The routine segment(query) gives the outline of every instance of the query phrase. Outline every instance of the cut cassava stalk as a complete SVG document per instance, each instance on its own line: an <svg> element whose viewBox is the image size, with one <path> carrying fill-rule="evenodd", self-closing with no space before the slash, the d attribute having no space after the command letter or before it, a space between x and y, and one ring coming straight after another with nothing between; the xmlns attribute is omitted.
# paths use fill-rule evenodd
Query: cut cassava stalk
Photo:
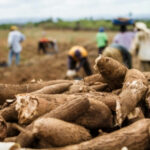
<svg viewBox="0 0 150 150"><path fill-rule="evenodd" d="M34 123L32 132L34 133L37 138L43 139L49 143L53 146L63 146L78 143L91 139L91 134L90 136L89 131L82 127L78 125L66 122L58 119L50 118L43 118L36 120Z"/></svg>
<svg viewBox="0 0 150 150"><path fill-rule="evenodd" d="M150 149L150 142L149 144L150 136L150 119L143 119L131 124L131 125L106 135L100 136L88 141L80 143L80 144L73 145L60 148L51 148L48 150L122 150L123 147L126 147L126 149L131 150L143 150Z"/></svg>
<svg viewBox="0 0 150 150"><path fill-rule="evenodd" d="M132 70L128 70L126 75L124 84L122 90L122 91L119 96L120 96L120 99L116 101L116 124L120 126L128 114L133 111L137 104L144 96L147 90L147 81L144 75L139 71L135 69L130 69Z"/></svg>
<svg viewBox="0 0 150 150"><path fill-rule="evenodd" d="M73 81L63 80L56 80L52 81L37 83L33 83L18 85L4 84L0 84L0 104L3 104L4 103L6 99L10 99L15 98L15 95L18 94L23 93L27 93L35 91L40 89L46 86L51 85L52 85L60 83L70 83Z"/></svg>
<svg viewBox="0 0 150 150"><path fill-rule="evenodd" d="M63 92L69 89L69 87L73 84L71 83L62 83L58 84L46 86L39 90L32 92L34 94L58 94Z"/></svg>
<svg viewBox="0 0 150 150"><path fill-rule="evenodd" d="M32 96L24 94L19 94L21 95L17 95L16 98L17 99L16 102L15 108L18 113L18 122L21 124L28 124L30 123L38 117L46 113L51 110L52 110L51 103L48 101L42 98L37 98L36 96Z"/></svg>
<svg viewBox="0 0 150 150"><path fill-rule="evenodd" d="M58 106L57 108L53 110L48 113L47 113L43 116L42 116L38 119L43 118L52 118L50 117L56 118L67 121L72 121L74 120L81 115L88 110L89 106L89 102L86 98L79 96L81 97L75 98L67 102L62 105ZM29 136L31 139L27 141L26 142L26 137L29 132L25 133L27 132L21 132L17 138L17 142L23 147L27 147L31 145L34 140L34 136L32 132L31 131ZM30 131L33 129L33 122L25 128L25 130Z"/></svg>
<svg viewBox="0 0 150 150"><path fill-rule="evenodd" d="M96 64L95 63L95 68L98 69L98 70L103 77L112 88L112 89L117 88L123 87L122 86L122 84L124 80L126 74L127 68L123 65L117 61L109 57L104 57L100 55L96 60L95 62Z"/></svg>
<svg viewBox="0 0 150 150"><path fill-rule="evenodd" d="M103 103L99 101L95 100L89 100L90 104L90 106L86 113L85 113L78 118L77 117L76 123L90 129L96 129L107 128L107 129L112 127L113 123L112 113L111 112L107 105L106 105Z"/></svg>

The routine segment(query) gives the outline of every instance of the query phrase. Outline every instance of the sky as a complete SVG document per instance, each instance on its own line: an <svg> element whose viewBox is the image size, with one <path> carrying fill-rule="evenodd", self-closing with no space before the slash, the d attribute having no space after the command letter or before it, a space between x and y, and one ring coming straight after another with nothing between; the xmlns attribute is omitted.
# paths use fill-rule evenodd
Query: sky
<svg viewBox="0 0 150 150"><path fill-rule="evenodd" d="M117 17L124 16L122 17L128 16L129 12L130 14L131 12L133 17L145 15L150 16L150 0L0 0L0 20L3 19L27 18L56 18L69 19L90 18L90 17L97 18L104 18Z"/></svg>

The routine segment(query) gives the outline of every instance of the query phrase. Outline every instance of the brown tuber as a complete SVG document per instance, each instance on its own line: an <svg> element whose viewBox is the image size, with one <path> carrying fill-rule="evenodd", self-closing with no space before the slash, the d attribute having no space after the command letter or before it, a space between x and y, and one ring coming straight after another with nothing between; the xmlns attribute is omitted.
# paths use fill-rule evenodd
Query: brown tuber
<svg viewBox="0 0 150 150"><path fill-rule="evenodd" d="M147 81L145 77L142 72L139 71L135 69L130 69L132 70L128 70L126 75L124 84L122 90L122 91L119 96L120 96L120 98L116 103L116 112L117 116L116 117L116 121L117 125L121 125L124 120L130 112L132 112L140 100L142 100L142 97L143 99L145 95L147 90Z"/></svg>
<svg viewBox="0 0 150 150"><path fill-rule="evenodd" d="M107 82L112 89L117 88L123 87L122 86L122 84L124 80L126 73L126 72L128 69L123 65L117 61L109 57L104 57L100 55L96 60L95 63L96 63L95 65L95 69L99 69L98 70L103 77Z"/></svg>

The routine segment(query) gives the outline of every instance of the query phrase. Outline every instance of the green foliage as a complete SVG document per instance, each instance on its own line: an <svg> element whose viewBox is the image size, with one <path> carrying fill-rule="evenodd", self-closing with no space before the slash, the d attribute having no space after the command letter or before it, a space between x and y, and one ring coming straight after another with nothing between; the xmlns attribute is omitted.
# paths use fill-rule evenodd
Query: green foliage
<svg viewBox="0 0 150 150"><path fill-rule="evenodd" d="M8 29L6 30L10 29L11 25L12 24L2 24L1 26L0 24L0 29L4 29L2 30Z"/></svg>
<svg viewBox="0 0 150 150"><path fill-rule="evenodd" d="M108 30L112 30L113 31L118 30L119 27L118 26L114 26L111 21L112 20L94 20L93 18L87 19L82 19L75 21L65 21L59 18L55 21L51 18L48 19L37 23L34 23L30 22L24 25L24 27L40 27L44 29L64 29L81 30L98 30L99 27L102 26L106 29ZM2 24L4 25L0 25L0 29L9 29L11 25L12 24ZM150 20L145 20L143 21L142 19L142 21L146 23L149 28L150 28ZM131 29L132 27L133 26L128 27ZM140 21L140 20L136 20L139 21Z"/></svg>

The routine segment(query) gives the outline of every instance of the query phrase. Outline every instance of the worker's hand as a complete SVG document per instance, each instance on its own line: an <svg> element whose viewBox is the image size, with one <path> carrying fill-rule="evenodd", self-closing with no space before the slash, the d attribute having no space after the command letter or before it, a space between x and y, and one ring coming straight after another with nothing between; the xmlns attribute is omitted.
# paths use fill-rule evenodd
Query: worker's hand
<svg viewBox="0 0 150 150"><path fill-rule="evenodd" d="M77 74L76 70L68 70L66 74L66 76L70 78L76 76Z"/></svg>

